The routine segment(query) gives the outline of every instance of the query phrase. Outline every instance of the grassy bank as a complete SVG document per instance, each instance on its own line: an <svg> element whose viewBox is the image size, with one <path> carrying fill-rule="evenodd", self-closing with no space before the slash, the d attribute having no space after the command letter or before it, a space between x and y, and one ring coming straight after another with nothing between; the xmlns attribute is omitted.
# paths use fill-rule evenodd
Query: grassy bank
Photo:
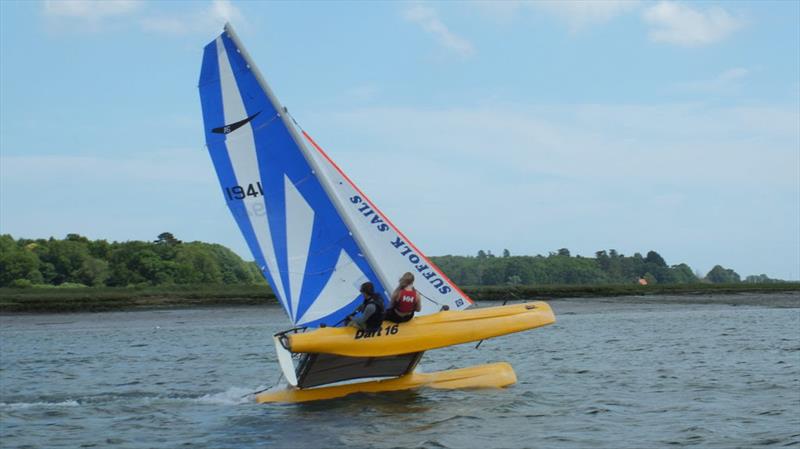
<svg viewBox="0 0 800 449"><path fill-rule="evenodd" d="M702 295L752 293L800 292L800 283L748 284L744 283L726 284L695 283L691 284L651 285L647 286L633 285L559 285L527 286L495 286L467 287L463 290L475 300L494 301L501 301L517 297L523 299L543 298L604 297L667 295Z"/></svg>
<svg viewBox="0 0 800 449"><path fill-rule="evenodd" d="M274 304L276 300L269 288L262 286L198 286L149 287L137 288L34 288L18 289L0 288L0 313L96 312L145 308L165 308L203 306L225 306ZM502 301L508 299L538 299L584 297L616 297L638 295L712 295L719 294L800 292L800 283L758 284L695 284L639 286L635 285L585 285L466 287L465 292L477 301Z"/></svg>
<svg viewBox="0 0 800 449"><path fill-rule="evenodd" d="M55 312L94 312L146 308L253 305L275 303L275 297L267 286L216 286L200 286L169 286L134 288L36 288L19 289L0 288L0 313L30 312L34 313Z"/></svg>

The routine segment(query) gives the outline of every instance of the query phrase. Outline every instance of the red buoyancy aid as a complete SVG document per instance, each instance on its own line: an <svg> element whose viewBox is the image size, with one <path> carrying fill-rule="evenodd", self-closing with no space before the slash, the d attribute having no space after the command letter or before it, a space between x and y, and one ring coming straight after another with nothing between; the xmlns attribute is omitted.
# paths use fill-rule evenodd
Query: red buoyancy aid
<svg viewBox="0 0 800 449"><path fill-rule="evenodd" d="M394 308L397 312L405 314L415 311L418 294L415 289L411 290L402 289L399 293L397 300L396 300Z"/></svg>

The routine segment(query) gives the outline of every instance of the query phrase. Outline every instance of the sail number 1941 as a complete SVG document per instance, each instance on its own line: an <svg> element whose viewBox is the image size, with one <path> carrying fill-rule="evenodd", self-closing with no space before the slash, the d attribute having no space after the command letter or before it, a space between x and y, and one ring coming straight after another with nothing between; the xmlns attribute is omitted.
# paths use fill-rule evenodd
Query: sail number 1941
<svg viewBox="0 0 800 449"><path fill-rule="evenodd" d="M229 200L242 200L249 196L253 197L264 196L263 188L260 182L252 183L246 186L240 186L238 185L230 187L225 188L226 193Z"/></svg>

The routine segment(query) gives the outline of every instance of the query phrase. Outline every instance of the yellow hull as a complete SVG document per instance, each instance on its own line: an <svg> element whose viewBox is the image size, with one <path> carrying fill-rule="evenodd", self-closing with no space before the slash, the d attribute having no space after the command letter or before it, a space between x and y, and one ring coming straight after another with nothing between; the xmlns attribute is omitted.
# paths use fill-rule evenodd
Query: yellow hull
<svg viewBox="0 0 800 449"><path fill-rule="evenodd" d="M440 389L501 388L515 383L517 379L512 367L507 363L501 362L458 369L429 373L418 373L414 372L398 378L334 386L305 389L290 388L260 393L256 397L257 403L286 402L294 403L337 398L356 393L376 393L412 389L424 387Z"/></svg>
<svg viewBox="0 0 800 449"><path fill-rule="evenodd" d="M503 306L471 309L460 311L445 311L415 318L406 323L398 324L384 322L380 330L372 334L350 327L324 328L305 333L287 334L286 345L291 352L300 353L323 353L354 357L381 357L423 351L480 340L535 328L555 322L555 317L549 305L543 301Z"/></svg>

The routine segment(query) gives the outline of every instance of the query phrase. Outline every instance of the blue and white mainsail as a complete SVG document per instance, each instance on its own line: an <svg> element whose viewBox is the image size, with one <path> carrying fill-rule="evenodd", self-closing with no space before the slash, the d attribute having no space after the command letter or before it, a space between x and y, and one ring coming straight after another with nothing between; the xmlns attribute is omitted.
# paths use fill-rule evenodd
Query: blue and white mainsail
<svg viewBox="0 0 800 449"><path fill-rule="evenodd" d="M417 288L433 305L424 305L423 313L433 312L444 304L457 310L469 306L470 300L405 238L305 134L313 150L309 148L253 63L230 26L226 25L224 32L205 47L199 85L207 146L220 182L223 195L258 265L294 324L303 326L336 325L359 304L359 285L370 280L384 296L404 271L418 272ZM363 208L367 203L371 212L365 217Z"/></svg>

